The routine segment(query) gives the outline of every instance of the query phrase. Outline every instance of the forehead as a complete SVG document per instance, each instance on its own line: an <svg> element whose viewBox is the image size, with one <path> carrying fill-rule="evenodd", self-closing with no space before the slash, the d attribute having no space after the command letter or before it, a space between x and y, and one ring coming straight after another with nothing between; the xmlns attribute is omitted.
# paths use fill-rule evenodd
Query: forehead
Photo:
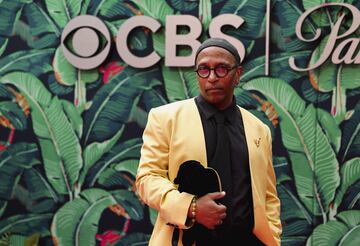
<svg viewBox="0 0 360 246"><path fill-rule="evenodd" d="M211 63L216 63L231 64L231 65L236 63L235 57L229 51L225 49L220 47L212 46L213 47L208 47L200 51L195 62L197 63L195 64L206 63L204 64Z"/></svg>

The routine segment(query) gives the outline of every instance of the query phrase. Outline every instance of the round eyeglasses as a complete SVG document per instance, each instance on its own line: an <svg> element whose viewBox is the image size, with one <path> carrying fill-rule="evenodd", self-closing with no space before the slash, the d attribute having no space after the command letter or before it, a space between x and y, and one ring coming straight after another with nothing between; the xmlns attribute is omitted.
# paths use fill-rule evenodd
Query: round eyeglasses
<svg viewBox="0 0 360 246"><path fill-rule="evenodd" d="M226 76L229 72L230 71L239 66L235 65L235 66L229 68L229 67L223 65L219 65L212 68L205 66L199 66L195 72L197 72L198 76L202 78L207 78L210 76L211 70L214 70L215 75L219 78L222 78Z"/></svg>

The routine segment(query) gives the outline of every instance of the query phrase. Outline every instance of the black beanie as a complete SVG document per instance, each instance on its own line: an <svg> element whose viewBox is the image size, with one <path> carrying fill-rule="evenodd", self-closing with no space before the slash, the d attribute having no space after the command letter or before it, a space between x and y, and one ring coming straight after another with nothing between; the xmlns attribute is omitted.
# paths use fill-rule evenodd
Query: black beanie
<svg viewBox="0 0 360 246"><path fill-rule="evenodd" d="M195 64L198 55L202 50L208 47L212 47L214 46L219 47L225 49L231 53L234 57L236 61L237 64L240 64L240 57L238 52L236 48L231 43L226 40L222 38L210 38L206 40L199 46L199 47L196 52L195 59Z"/></svg>

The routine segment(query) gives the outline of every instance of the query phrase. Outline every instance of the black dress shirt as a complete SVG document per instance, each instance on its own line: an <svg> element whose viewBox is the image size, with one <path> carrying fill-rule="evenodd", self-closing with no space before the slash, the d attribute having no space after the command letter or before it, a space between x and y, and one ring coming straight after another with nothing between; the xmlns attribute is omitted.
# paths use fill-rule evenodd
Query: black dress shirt
<svg viewBox="0 0 360 246"><path fill-rule="evenodd" d="M228 231L234 231L235 228L247 235L252 235L252 230L254 225L253 204L251 184L251 179L249 165L249 158L243 122L240 110L236 104L235 96L231 105L227 108L220 111L225 117L225 123L229 138L231 153L230 158L231 162L232 194L226 194L226 196L231 196L231 207L227 209L227 216L230 221ZM216 107L209 103L200 95L194 99L200 113L205 139L208 164L210 167L215 150L217 136L216 135L216 123L213 115L219 111Z"/></svg>

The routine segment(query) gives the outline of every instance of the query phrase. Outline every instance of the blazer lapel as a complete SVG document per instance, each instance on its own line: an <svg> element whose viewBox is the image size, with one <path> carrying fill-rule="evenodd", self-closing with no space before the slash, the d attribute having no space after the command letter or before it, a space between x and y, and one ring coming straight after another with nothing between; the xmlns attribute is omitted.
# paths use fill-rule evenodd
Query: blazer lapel
<svg viewBox="0 0 360 246"><path fill-rule="evenodd" d="M257 134L254 127L252 125L252 120L249 116L247 112L245 112L241 107L240 109L243 120L244 128L246 139L248 149L249 159L249 164L251 179L252 187L253 199L254 211L259 202L259 195L258 193L256 184L258 183L257 176L256 172L260 170L256 170L256 164L255 166L256 161L255 159L257 155L256 153L257 149L256 145L258 138Z"/></svg>

